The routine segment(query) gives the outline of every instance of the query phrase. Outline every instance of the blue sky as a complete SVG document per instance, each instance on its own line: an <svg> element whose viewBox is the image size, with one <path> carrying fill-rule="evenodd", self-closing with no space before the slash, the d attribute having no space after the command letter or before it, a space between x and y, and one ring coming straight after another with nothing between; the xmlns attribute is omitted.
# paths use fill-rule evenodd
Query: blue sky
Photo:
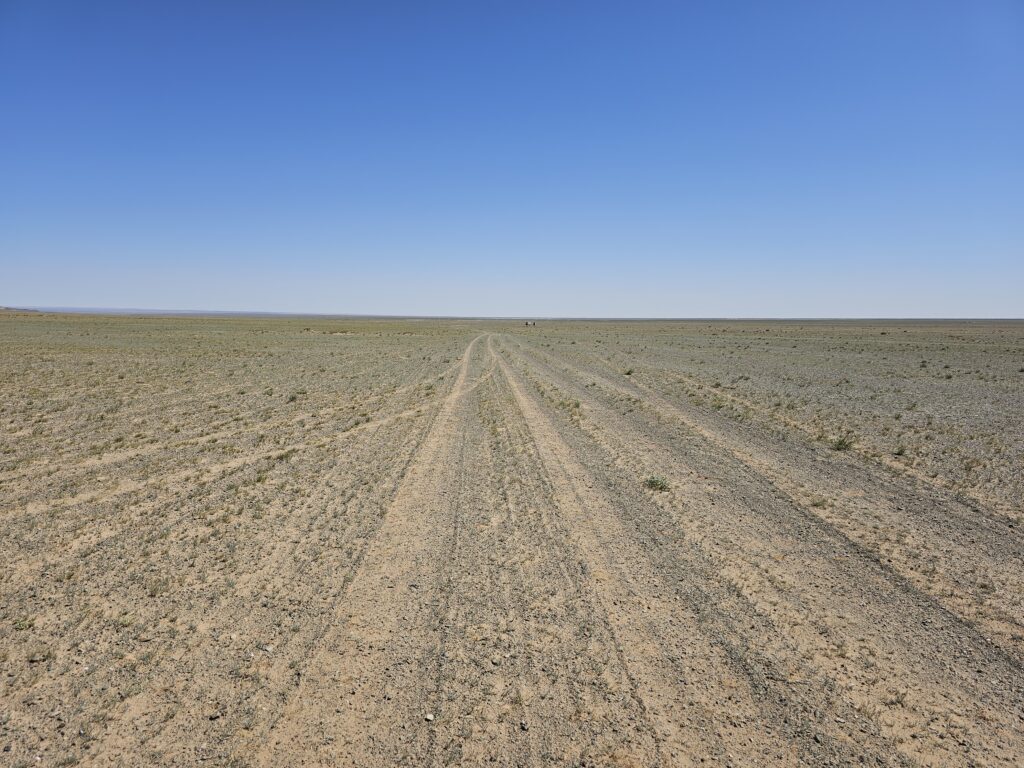
<svg viewBox="0 0 1024 768"><path fill-rule="evenodd" d="M1013 0L958 2L457 3L63 2L0 0L0 305L518 316L1024 316L1024 3Z"/></svg>

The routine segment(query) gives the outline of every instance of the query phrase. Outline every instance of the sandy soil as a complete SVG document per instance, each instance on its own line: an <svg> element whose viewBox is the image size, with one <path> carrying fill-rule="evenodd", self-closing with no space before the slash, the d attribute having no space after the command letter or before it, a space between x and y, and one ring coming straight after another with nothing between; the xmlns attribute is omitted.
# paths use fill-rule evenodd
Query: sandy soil
<svg viewBox="0 0 1024 768"><path fill-rule="evenodd" d="M338 766L991 765L1024 765L1024 323L518 323L293 319L77 317L4 313L0 329L0 765Z"/></svg>

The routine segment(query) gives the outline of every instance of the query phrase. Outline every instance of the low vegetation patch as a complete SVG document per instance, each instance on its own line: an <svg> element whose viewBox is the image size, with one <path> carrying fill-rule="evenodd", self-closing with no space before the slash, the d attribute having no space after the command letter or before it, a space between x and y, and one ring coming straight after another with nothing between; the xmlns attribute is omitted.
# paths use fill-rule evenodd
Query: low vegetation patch
<svg viewBox="0 0 1024 768"><path fill-rule="evenodd" d="M650 475L644 481L644 486L649 489L661 492L668 491L669 489L669 485L665 478L661 477L662 476Z"/></svg>
<svg viewBox="0 0 1024 768"><path fill-rule="evenodd" d="M849 435L842 435L832 440L830 443L831 448L836 451L846 451L853 447L854 443L854 438Z"/></svg>

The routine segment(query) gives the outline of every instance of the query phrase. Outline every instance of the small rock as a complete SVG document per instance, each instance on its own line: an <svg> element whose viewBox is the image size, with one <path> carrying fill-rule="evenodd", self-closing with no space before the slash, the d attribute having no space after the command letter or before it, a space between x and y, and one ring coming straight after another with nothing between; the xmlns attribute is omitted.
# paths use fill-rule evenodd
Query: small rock
<svg viewBox="0 0 1024 768"><path fill-rule="evenodd" d="M431 713L429 713L425 715L425 720L428 722L432 722L434 719L434 715Z"/></svg>
<svg viewBox="0 0 1024 768"><path fill-rule="evenodd" d="M519 726L522 731L527 731L529 727L527 722L524 720L519 722Z"/></svg>

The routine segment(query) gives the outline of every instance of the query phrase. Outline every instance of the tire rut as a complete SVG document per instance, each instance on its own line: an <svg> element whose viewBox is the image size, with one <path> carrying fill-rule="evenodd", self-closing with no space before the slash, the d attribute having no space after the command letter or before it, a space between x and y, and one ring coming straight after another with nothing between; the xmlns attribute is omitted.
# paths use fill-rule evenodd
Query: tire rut
<svg viewBox="0 0 1024 768"><path fill-rule="evenodd" d="M151 761L226 760L231 753L251 751L280 717L281 701L291 695L301 679L301 665L322 640L329 623L382 519L382 512L397 491L432 424L392 434L391 419L373 421L370 432L349 451L372 456L380 440L399 440L404 444L397 464L380 471L369 462L337 462L320 477L303 507L291 513L259 566L239 579L235 587L202 612L212 617L156 664L137 695L127 698L114 720L116 727L99 739L99 747L90 755L90 761L119 763L127 755L149 754ZM272 644L260 639L268 625L279 624L301 611L303 621ZM191 682L200 669L224 671L202 685ZM244 728L231 734L222 724L241 720ZM212 692L234 689L235 695L226 700ZM326 596L317 586L329 584ZM181 751L187 744L191 747L187 755Z"/></svg>
<svg viewBox="0 0 1024 768"><path fill-rule="evenodd" d="M828 748L813 740L810 733L802 741L795 727L788 735L769 730L747 683L723 648L707 640L691 602L682 599L681 589L663 587L663 578L650 564L648 554L621 522L615 507L592 474L583 466L505 362L501 364L543 462L555 503L587 565L587 574L601 600L633 682L633 695L640 701L660 743L658 762L684 765L711 758L725 762L754 765L767 761L796 764L800 758L825 755Z"/></svg>
<svg viewBox="0 0 1024 768"><path fill-rule="evenodd" d="M1013 762L1021 748L1017 718L1021 710L1019 693L1011 693L1020 677L1020 668L921 595L906 582L894 581L882 566L817 518L806 514L753 470L694 434L670 437L665 425L649 419L642 424L600 403L588 388L571 384L545 364L535 362L528 367L565 392L586 402L585 441L595 441L607 458L638 478L647 472L663 472L676 490L661 506L716 563L717 570L762 614L773 618L774 634L789 633L817 675L828 673L820 681L861 710L894 697L896 702L871 717L908 755L929 761L939 755L986 753L989 760ZM582 456L588 449L578 428L580 439L573 444ZM780 659L793 655L779 647ZM899 684L884 679L890 673Z"/></svg>
<svg viewBox="0 0 1024 768"><path fill-rule="evenodd" d="M657 421L666 417L683 425L762 476L807 513L823 519L899 573L1018 658L1024 661L1024 537L1015 522L1000 513L985 509L913 477L893 475L889 467L874 467L858 457L848 458L808 446L803 439L791 440L718 416L685 402L671 402L640 382L624 383L587 368L591 380L597 379L604 390L627 398ZM564 376L581 374L547 359L544 366L557 366ZM527 354L544 354L531 348Z"/></svg>
<svg viewBox="0 0 1024 768"><path fill-rule="evenodd" d="M263 765L319 764L348 765L419 765L430 752L430 726L425 720L436 697L436 660L442 640L437 618L444 592L443 573L439 568L448 555L458 499L451 491L465 467L463 447L472 386L468 380L475 361L479 336L467 348L454 385L368 548L328 631L304 666L302 681L254 762ZM390 724L385 733L371 726L373 722Z"/></svg>

